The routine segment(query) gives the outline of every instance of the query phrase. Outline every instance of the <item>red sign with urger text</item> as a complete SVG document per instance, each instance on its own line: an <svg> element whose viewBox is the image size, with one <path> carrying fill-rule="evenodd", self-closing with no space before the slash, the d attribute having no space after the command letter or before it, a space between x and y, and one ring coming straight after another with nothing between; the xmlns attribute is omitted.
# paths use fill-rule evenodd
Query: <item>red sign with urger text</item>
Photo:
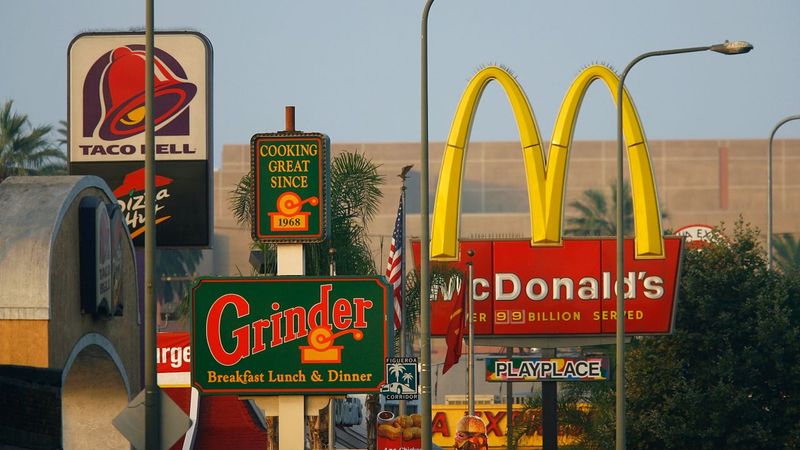
<svg viewBox="0 0 800 450"><path fill-rule="evenodd" d="M157 362L158 384L162 387L190 387L190 382L191 361L190 342L190 337L188 332L159 332L157 335Z"/></svg>
<svg viewBox="0 0 800 450"><path fill-rule="evenodd" d="M528 241L461 241L460 260L445 264L463 273L465 280L456 275L437 282L436 272L448 273L439 265L431 265L434 275L431 280L431 335L445 336L454 301L464 301L468 259L473 262L473 293L475 308L474 322L476 335L575 336L614 335L616 327L616 240L612 238L564 238L561 246L532 247ZM624 244L625 296L625 330L629 335L670 334L673 328L682 242L681 237L665 237L665 259L634 259L634 240L626 240ZM419 241L413 243L415 265L419 269ZM470 248L475 252L471 258L466 255Z"/></svg>

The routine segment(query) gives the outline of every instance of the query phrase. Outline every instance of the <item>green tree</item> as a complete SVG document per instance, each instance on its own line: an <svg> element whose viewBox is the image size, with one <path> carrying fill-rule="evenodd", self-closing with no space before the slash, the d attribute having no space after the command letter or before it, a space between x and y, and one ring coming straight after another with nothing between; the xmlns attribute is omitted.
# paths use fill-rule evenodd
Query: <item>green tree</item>
<svg viewBox="0 0 800 450"><path fill-rule="evenodd" d="M673 335L636 337L627 348L626 365L628 447L638 449L789 449L800 448L800 282L799 271L768 271L757 231L739 221L730 237L723 237L724 227L720 227L707 247L686 250L679 289L675 329ZM565 383L559 397L559 424L576 433L575 448L607 449L614 448L614 382L594 382L590 383ZM539 424L532 422L514 424L518 434ZM530 406L533 411L541 405L533 401ZM590 404L590 408L580 408L581 401ZM611 347L604 352L613 357Z"/></svg>
<svg viewBox="0 0 800 450"><path fill-rule="evenodd" d="M608 199L603 191L595 189L589 189L585 191L580 199L571 202L567 205L575 211L574 215L567 216L565 234L575 236L616 236L616 203L617 193L616 184L611 184L610 189L611 194ZM634 220L632 199L630 187L627 182L623 182L623 235L628 236L633 235ZM666 213L662 212L661 219L668 217Z"/></svg>
<svg viewBox="0 0 800 450"><path fill-rule="evenodd" d="M60 120L58 128L55 130L58 136L56 141L59 147L65 149L65 155L68 151L67 144L68 146L68 122L64 120Z"/></svg>
<svg viewBox="0 0 800 450"><path fill-rule="evenodd" d="M613 380L560 383L557 407L559 434L563 434L571 439L571 444L558 445L561 450L612 450L615 446L615 384ZM533 396L523 402L522 412L514 418L512 431L513 441L517 446L524 436L542 432L542 396ZM610 360L610 366L614 366L614 347L610 345L593 347L592 353L605 354Z"/></svg>
<svg viewBox="0 0 800 450"><path fill-rule="evenodd" d="M800 278L796 272L768 271L757 231L739 222L728 239L716 234L710 246L686 252L681 279L675 331L671 336L639 338L631 348L627 362L629 440L632 448L665 449L721 449L734 448L763 449L800 448L800 300Z"/></svg>
<svg viewBox="0 0 800 450"><path fill-rule="evenodd" d="M776 267L784 272L800 270L800 241L797 240L793 234L777 234L772 244L773 248L773 258Z"/></svg>
<svg viewBox="0 0 800 450"><path fill-rule="evenodd" d="M9 176L18 175L50 175L66 173L66 156L63 151L52 145L47 137L53 128L47 125L32 127L27 115L12 112L13 100L7 100L0 109L0 182Z"/></svg>
<svg viewBox="0 0 800 450"><path fill-rule="evenodd" d="M610 188L611 194L609 201L604 192L596 189L589 189L585 191L580 199L570 202L568 206L576 210L577 214L567 218L567 226L565 230L565 235L584 236L612 236L616 234L616 206L617 191L616 184L612 184ZM623 231L625 235L631 235L633 228L633 216L632 201L629 184L624 181L622 190L624 211L623 222Z"/></svg>

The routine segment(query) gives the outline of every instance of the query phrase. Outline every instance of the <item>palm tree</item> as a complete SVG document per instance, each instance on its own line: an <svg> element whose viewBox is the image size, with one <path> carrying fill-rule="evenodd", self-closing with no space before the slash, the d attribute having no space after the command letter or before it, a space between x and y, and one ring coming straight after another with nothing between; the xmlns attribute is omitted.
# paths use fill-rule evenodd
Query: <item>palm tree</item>
<svg viewBox="0 0 800 450"><path fill-rule="evenodd" d="M38 175L66 173L66 154L48 142L47 136L51 131L53 127L46 125L31 128L27 115L12 112L13 100L7 100L0 109L0 182L11 175Z"/></svg>
<svg viewBox="0 0 800 450"><path fill-rule="evenodd" d="M406 336L411 338L407 345L414 349L414 339L419 340L420 336L419 324L420 310L420 282L419 273L415 270L406 273L405 286L405 296L403 300L403 323L405 328ZM466 279L465 274L456 268L446 264L436 263L431 265L429 278L431 292L458 279L464 282ZM395 333L394 347L398 351L400 347L400 333Z"/></svg>
<svg viewBox="0 0 800 450"><path fill-rule="evenodd" d="M774 259L777 267L784 272L787 272L800 270L800 241L797 240L794 235L785 233L775 235L775 240L773 241Z"/></svg>
<svg viewBox="0 0 800 450"><path fill-rule="evenodd" d="M68 151L68 122L64 120L59 120L59 125L56 131L58 136L56 141L59 148L63 148L66 154Z"/></svg>
<svg viewBox="0 0 800 450"><path fill-rule="evenodd" d="M612 184L610 202L602 191L595 189L585 190L581 199L570 202L568 206L577 210L578 215L567 218L567 227L564 234L579 236L612 236L616 234L616 205L617 191L616 184ZM623 181L623 205L624 209L623 226L624 235L630 234L633 229L633 217L632 202L629 184Z"/></svg>
<svg viewBox="0 0 800 450"><path fill-rule="evenodd" d="M577 214L567 218L567 227L565 231L565 235L582 236L616 236L616 214L617 194L616 183L610 186L611 195L609 201L602 191L595 189L585 190L581 199L570 202L568 206L577 210ZM623 182L623 235L628 236L633 234L634 219L632 198L630 187L627 182ZM668 215L662 211L661 218L665 219Z"/></svg>

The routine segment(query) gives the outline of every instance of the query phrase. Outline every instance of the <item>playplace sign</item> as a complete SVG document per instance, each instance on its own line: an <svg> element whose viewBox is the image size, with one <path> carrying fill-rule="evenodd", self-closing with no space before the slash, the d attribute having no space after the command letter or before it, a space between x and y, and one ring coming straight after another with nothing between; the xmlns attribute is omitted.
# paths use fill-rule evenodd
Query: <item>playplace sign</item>
<svg viewBox="0 0 800 450"><path fill-rule="evenodd" d="M600 357L572 358L529 358L525 357L503 358L486 358L486 365L485 380L489 382L518 382L522 381L535 382L558 381L600 381L608 379L609 371L609 363L608 359Z"/></svg>
<svg viewBox="0 0 800 450"><path fill-rule="evenodd" d="M201 278L192 289L192 385L205 394L237 394L241 395L318 394L376 392L385 381L384 369L388 346L386 308L389 289L381 277L346 277L326 278L304 277L273 277L269 278Z"/></svg>
<svg viewBox="0 0 800 450"><path fill-rule="evenodd" d="M663 237L654 178L646 139L635 107L626 91L621 99L616 98L619 79L613 71L602 65L592 65L582 71L569 88L557 117L547 158L529 102L515 78L502 68L491 65L479 71L468 84L456 110L444 151L434 207L431 240L431 259L457 268L465 274L467 261L473 262L474 278L471 288L475 302L474 331L480 335L560 336L567 335L600 336L616 333L616 285L619 276L625 281L625 328L627 334L668 334L672 331L682 246L681 237ZM616 274L616 242L614 238L566 239L561 236L568 159L577 116L586 90L596 80L603 81L624 112L623 130L627 146L635 224L635 238L624 241L624 274ZM473 118L483 91L491 81L497 81L507 94L518 127L526 176L531 225L531 239L527 241L483 241L459 242L460 201L464 168ZM465 293L463 276L441 281L431 291L432 335L445 335L453 301L460 301ZM475 257L467 257L469 249Z"/></svg>

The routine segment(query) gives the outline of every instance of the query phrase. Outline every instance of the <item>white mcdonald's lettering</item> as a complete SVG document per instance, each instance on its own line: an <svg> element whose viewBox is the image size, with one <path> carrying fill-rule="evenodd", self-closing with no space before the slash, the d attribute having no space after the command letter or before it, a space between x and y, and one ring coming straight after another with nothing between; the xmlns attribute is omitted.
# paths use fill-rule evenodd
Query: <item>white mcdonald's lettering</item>
<svg viewBox="0 0 800 450"><path fill-rule="evenodd" d="M605 83L617 103L618 76L605 66L592 65L581 72L568 90L557 117L551 141L548 160L546 164L540 136L530 105L521 87L509 73L500 67L489 66L477 73L469 83L457 107L445 148L435 201L431 241L431 260L452 260L457 258L458 229L460 217L460 200L464 162L474 114L483 91L490 81L495 80L503 87L513 111L519 132L527 182L531 225L531 246L561 246L564 195L567 163L576 120L584 94L592 82L599 79ZM626 91L623 96L624 121L623 130L628 149L635 223L636 257L642 259L665 259L665 251L654 179L646 141L636 109Z"/></svg>
<svg viewBox="0 0 800 450"><path fill-rule="evenodd" d="M556 277L549 279L535 277L522 281L517 274L509 273L495 273L495 300L500 301L513 301L519 299L524 294L525 298L535 301L550 299L555 301L564 300L590 300L611 299L611 290L616 291L616 282L612 282L611 272L603 272L601 279L590 277L582 277L578 279L571 277ZM628 272L624 280L625 288L625 298L634 299L638 298L637 293L641 291L645 298L655 300L663 298L664 292L664 279L657 275L649 275L645 272Z"/></svg>

